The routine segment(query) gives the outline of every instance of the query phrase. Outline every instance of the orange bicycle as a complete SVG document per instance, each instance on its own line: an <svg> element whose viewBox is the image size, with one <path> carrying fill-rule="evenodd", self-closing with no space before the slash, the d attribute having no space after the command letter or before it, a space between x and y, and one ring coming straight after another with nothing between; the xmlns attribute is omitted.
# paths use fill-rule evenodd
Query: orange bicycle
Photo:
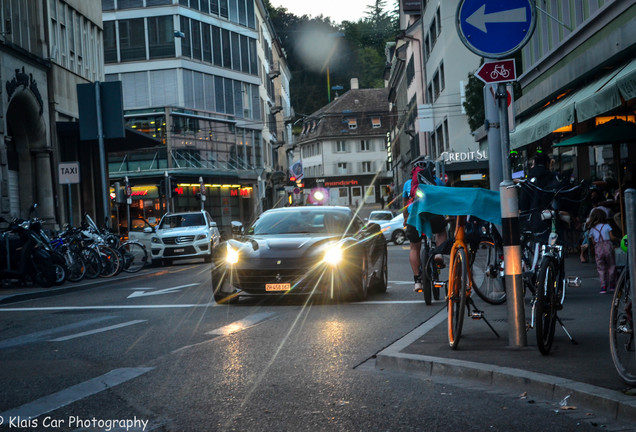
<svg viewBox="0 0 636 432"><path fill-rule="evenodd" d="M454 239L450 255L449 280L446 282L437 282L435 286L445 288L447 293L448 329L448 336L449 344L452 349L457 349L461 337L465 312L472 319L482 319L499 339L499 335L485 317L483 312L477 308L471 297L472 287L471 267L469 261L470 251L466 245L464 227L466 223L466 216L457 216Z"/></svg>

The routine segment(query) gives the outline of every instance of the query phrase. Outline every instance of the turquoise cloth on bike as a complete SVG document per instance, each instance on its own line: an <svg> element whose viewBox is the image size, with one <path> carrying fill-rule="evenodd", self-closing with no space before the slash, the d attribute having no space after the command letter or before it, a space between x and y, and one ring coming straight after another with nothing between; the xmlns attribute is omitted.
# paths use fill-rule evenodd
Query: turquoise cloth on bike
<svg viewBox="0 0 636 432"><path fill-rule="evenodd" d="M501 209L499 192L489 190L481 188L451 187L445 187L419 184L417 198L413 203L407 220L408 224L414 226L420 234L432 235L431 227L427 218L418 217L421 213L426 212L435 214L455 216L464 215L471 215L501 226Z"/></svg>

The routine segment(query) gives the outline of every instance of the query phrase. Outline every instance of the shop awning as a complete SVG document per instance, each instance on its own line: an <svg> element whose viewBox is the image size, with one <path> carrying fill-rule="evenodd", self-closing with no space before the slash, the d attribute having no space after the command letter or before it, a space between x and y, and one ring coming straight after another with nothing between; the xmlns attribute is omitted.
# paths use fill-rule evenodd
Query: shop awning
<svg viewBox="0 0 636 432"><path fill-rule="evenodd" d="M517 126L515 132L510 135L510 149L517 149L547 136L555 130L572 124L576 121L581 122L610 111L622 105L621 96L626 100L636 98L636 58L620 67L610 72L552 104Z"/></svg>
<svg viewBox="0 0 636 432"><path fill-rule="evenodd" d="M630 143L636 142L636 124L619 119L614 119L599 126L588 132L572 137L554 145L554 147L576 146L583 145L590 145Z"/></svg>

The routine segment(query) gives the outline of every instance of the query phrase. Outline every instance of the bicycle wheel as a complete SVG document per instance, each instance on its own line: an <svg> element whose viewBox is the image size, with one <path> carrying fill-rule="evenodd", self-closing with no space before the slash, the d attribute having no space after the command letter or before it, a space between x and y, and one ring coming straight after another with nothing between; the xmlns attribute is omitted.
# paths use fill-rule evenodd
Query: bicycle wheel
<svg viewBox="0 0 636 432"><path fill-rule="evenodd" d="M125 272L134 273L139 271L147 264L147 252L145 248L142 244L132 241L123 243L120 249L124 258L124 264L123 268Z"/></svg>
<svg viewBox="0 0 636 432"><path fill-rule="evenodd" d="M64 255L66 262L67 271L66 275L66 279L72 282L77 282L81 281L84 277L86 272L86 266L80 254L76 252L71 250L67 250Z"/></svg>
<svg viewBox="0 0 636 432"><path fill-rule="evenodd" d="M117 251L110 247L104 245L100 245L98 249L100 255L102 267L101 277L110 277L115 275L120 271L121 263Z"/></svg>
<svg viewBox="0 0 636 432"><path fill-rule="evenodd" d="M451 271L448 289L448 332L449 344L452 349L457 349L460 340L463 324L464 314L465 314L468 279L466 253L463 248L458 248L451 264Z"/></svg>
<svg viewBox="0 0 636 432"><path fill-rule="evenodd" d="M101 258L99 254L96 250L88 248L84 248L80 250L80 255L84 262L86 268L85 277L92 279L97 278L101 274L102 270Z"/></svg>
<svg viewBox="0 0 636 432"><path fill-rule="evenodd" d="M422 276L422 290L424 297L426 305L432 305L432 289L433 281L428 271L428 262L430 258L429 246L426 244L422 244L422 246L420 249L420 273ZM423 243L428 241L429 240L423 239Z"/></svg>
<svg viewBox="0 0 636 432"><path fill-rule="evenodd" d="M556 267L552 258L546 256L543 259L539 268L539 274L536 288L535 321L535 329L537 344L540 351L543 355L549 354L553 341L555 329L558 300L556 293L556 286L557 282Z"/></svg>
<svg viewBox="0 0 636 432"><path fill-rule="evenodd" d="M489 304L498 305L506 302L506 296L503 272L503 251L501 247L497 247L492 241L485 240L480 242L473 256L473 261L471 269L472 273L473 287L480 298Z"/></svg>
<svg viewBox="0 0 636 432"><path fill-rule="evenodd" d="M611 356L615 367L618 373L625 383L631 386L636 386L636 359L634 339L634 328L632 303L628 273L627 268L621 272L613 298L610 313L610 322L609 335Z"/></svg>

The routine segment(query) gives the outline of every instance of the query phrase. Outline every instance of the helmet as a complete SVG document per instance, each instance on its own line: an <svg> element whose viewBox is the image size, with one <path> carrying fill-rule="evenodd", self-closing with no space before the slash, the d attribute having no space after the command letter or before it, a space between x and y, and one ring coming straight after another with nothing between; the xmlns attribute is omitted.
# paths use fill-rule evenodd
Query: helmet
<svg viewBox="0 0 636 432"><path fill-rule="evenodd" d="M628 235L624 235L621 241L620 246L621 250L622 250L625 252L627 252L627 248L628 246L627 241L628 243L627 236Z"/></svg>
<svg viewBox="0 0 636 432"><path fill-rule="evenodd" d="M413 161L412 164L414 168L417 167L421 168L417 175L419 184L423 184L436 185L435 178L435 164L431 160L420 157Z"/></svg>

